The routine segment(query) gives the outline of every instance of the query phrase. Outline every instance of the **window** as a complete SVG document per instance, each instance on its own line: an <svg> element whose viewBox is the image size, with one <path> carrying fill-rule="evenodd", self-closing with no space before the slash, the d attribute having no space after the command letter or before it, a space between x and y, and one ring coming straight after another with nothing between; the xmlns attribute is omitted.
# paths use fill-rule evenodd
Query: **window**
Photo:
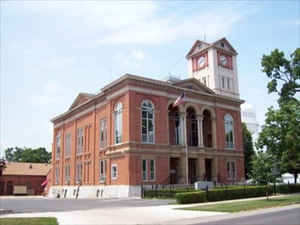
<svg viewBox="0 0 300 225"><path fill-rule="evenodd" d="M113 164L111 168L111 175L112 179L116 180L118 176L118 174L117 165L115 164Z"/></svg>
<svg viewBox="0 0 300 225"><path fill-rule="evenodd" d="M106 160L100 160L99 163L99 180L100 182L104 182L106 179Z"/></svg>
<svg viewBox="0 0 300 225"><path fill-rule="evenodd" d="M142 114L142 142L147 143L154 143L154 109L153 104L148 100L144 100L146 101L143 101L141 106Z"/></svg>
<svg viewBox="0 0 300 225"><path fill-rule="evenodd" d="M179 113L174 115L175 129L175 145L178 145L182 143L180 143L181 141L180 139L181 135L181 131L180 120Z"/></svg>
<svg viewBox="0 0 300 225"><path fill-rule="evenodd" d="M202 77L202 80L203 84L207 86L206 77Z"/></svg>
<svg viewBox="0 0 300 225"><path fill-rule="evenodd" d="M83 128L81 127L82 128L78 128L77 131L77 154L81 154L83 151Z"/></svg>
<svg viewBox="0 0 300 225"><path fill-rule="evenodd" d="M225 89L225 77L222 77L222 89Z"/></svg>
<svg viewBox="0 0 300 225"><path fill-rule="evenodd" d="M227 176L229 180L235 180L236 178L236 166L235 161L228 161L227 164Z"/></svg>
<svg viewBox="0 0 300 225"><path fill-rule="evenodd" d="M71 133L67 133L66 135L65 142L65 155L66 157L70 157L71 153Z"/></svg>
<svg viewBox="0 0 300 225"><path fill-rule="evenodd" d="M56 151L55 158L58 159L60 158L61 142L61 136L59 132L56 136Z"/></svg>
<svg viewBox="0 0 300 225"><path fill-rule="evenodd" d="M82 177L83 167L82 163L78 163L76 166L76 183L78 184L82 182Z"/></svg>
<svg viewBox="0 0 300 225"><path fill-rule="evenodd" d="M142 160L142 180L145 181L147 180L148 169L147 164L147 160Z"/></svg>
<svg viewBox="0 0 300 225"><path fill-rule="evenodd" d="M114 126L115 140L115 144L121 143L122 141L122 103L118 102L120 103L116 104L114 111L114 118L115 124L114 122L115 128Z"/></svg>
<svg viewBox="0 0 300 225"><path fill-rule="evenodd" d="M70 166L68 163L65 167L65 183L67 183L67 185L70 181Z"/></svg>
<svg viewBox="0 0 300 225"><path fill-rule="evenodd" d="M233 122L233 118L230 116L232 115L226 114L224 118L225 122L225 134L226 142L225 144L226 148L234 148L234 133Z"/></svg>
<svg viewBox="0 0 300 225"><path fill-rule="evenodd" d="M152 159L150 160L143 159L142 162L142 179L143 181L147 181L148 180L148 176L150 175L149 180L152 181L154 181L156 178L155 161L155 160ZM148 168L150 168L150 174L148 172Z"/></svg>
<svg viewBox="0 0 300 225"><path fill-rule="evenodd" d="M223 42L221 42L221 47L224 48L225 46Z"/></svg>
<svg viewBox="0 0 300 225"><path fill-rule="evenodd" d="M230 82L230 78L227 78L227 87L229 91L231 88Z"/></svg>
<svg viewBox="0 0 300 225"><path fill-rule="evenodd" d="M100 119L100 148L102 148L106 146L107 144L107 121L106 119L102 119L101 121Z"/></svg>
<svg viewBox="0 0 300 225"><path fill-rule="evenodd" d="M150 180L155 180L156 175L155 164L155 160L150 160Z"/></svg>
<svg viewBox="0 0 300 225"><path fill-rule="evenodd" d="M59 184L59 168L60 167L56 166L55 171L55 183L56 185Z"/></svg>

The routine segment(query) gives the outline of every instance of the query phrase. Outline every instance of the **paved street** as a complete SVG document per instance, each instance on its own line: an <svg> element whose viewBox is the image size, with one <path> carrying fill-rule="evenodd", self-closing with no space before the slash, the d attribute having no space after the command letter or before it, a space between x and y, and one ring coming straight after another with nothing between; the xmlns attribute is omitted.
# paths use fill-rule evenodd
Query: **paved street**
<svg viewBox="0 0 300 225"><path fill-rule="evenodd" d="M225 219L212 222L198 223L194 224L201 225L203 224L208 225L299 225L300 223L300 205L299 208L285 209L281 211L266 213L258 215L246 216L241 217L232 219Z"/></svg>
<svg viewBox="0 0 300 225"><path fill-rule="evenodd" d="M113 224L163 224L169 221L192 219L193 218L205 218L211 216L222 215L225 213L211 212L201 212L181 210L176 210L172 209L180 206L176 205L167 205L171 201L165 200L154 200L132 199L106 199L108 200L82 199L73 200L59 199L27 198L13 198L7 199L0 198L1 204L0 208L11 209L20 213L8 214L0 217L56 217L60 225L84 225Z"/></svg>
<svg viewBox="0 0 300 225"><path fill-rule="evenodd" d="M181 220L169 221L165 224L196 225L255 225L300 225L300 204L296 205L292 205L281 207L268 208L264 209L257 210L247 211L236 213L231 213L227 214L208 217L185 219Z"/></svg>
<svg viewBox="0 0 300 225"><path fill-rule="evenodd" d="M121 199L76 199L49 199L43 198L13 197L11 198L0 198L0 208L5 209L11 209L20 213L8 214L0 217L56 217L60 225L84 225L113 224L180 224L185 225L192 224L219 225L223 224L227 225L299 225L300 217L300 205L295 205L258 210L246 212L234 213L225 213L198 211L175 210L175 208L187 207L184 205L170 205L168 200Z"/></svg>
<svg viewBox="0 0 300 225"><path fill-rule="evenodd" d="M16 213L44 212L59 212L68 211L83 210L115 208L147 206L169 205L167 204L172 201L168 200L155 200L133 199L135 198L127 199L51 199L40 197L35 197L31 198L25 197L0 197L0 209L7 209L12 210Z"/></svg>

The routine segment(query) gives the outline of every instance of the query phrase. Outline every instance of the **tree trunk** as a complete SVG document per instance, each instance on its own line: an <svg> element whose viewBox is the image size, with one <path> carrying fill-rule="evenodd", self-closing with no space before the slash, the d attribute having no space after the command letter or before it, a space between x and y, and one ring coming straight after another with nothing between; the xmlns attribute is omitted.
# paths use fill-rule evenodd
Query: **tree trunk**
<svg viewBox="0 0 300 225"><path fill-rule="evenodd" d="M298 175L296 172L294 175L294 182L296 185L297 181Z"/></svg>

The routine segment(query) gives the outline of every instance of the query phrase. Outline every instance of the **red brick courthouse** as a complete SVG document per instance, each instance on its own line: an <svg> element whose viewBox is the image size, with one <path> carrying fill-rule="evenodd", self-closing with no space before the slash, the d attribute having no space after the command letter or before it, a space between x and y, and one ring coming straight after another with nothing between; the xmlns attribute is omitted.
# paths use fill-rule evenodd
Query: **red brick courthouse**
<svg viewBox="0 0 300 225"><path fill-rule="evenodd" d="M240 106L243 102L239 97L236 59L237 53L225 38L211 44L197 40L186 57L188 61L188 71L190 78L182 80L172 78L164 81L126 74L113 82L102 88L98 94L80 93L74 101L68 111L52 119L54 130L52 158L52 175L49 196L54 196L58 193L64 197L124 197L140 195L140 185L163 184L176 184L206 180L221 183L230 183L244 180L244 163ZM183 103L174 108L173 103L184 93Z"/></svg>

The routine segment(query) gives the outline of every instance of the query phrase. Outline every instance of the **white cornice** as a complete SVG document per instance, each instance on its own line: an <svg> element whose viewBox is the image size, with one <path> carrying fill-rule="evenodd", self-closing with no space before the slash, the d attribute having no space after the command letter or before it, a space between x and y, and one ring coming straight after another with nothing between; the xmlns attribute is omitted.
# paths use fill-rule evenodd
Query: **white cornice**
<svg viewBox="0 0 300 225"><path fill-rule="evenodd" d="M182 91L193 93L199 95L213 97L226 100L231 100L229 101L240 103L240 104L244 102L243 100L233 98L221 95L202 92L197 91L186 88L175 86L167 82L138 76L129 74L125 74L125 75L119 78L119 79L104 87L101 92L89 100L60 115L57 116L52 119L51 122L55 122L55 120L59 119L73 112L83 106L95 100L101 96L104 96L106 91L124 80L129 79L141 81L148 83L154 84L155 85L159 85L163 86ZM179 97L176 95L172 95L165 91L161 91L153 90L149 88L142 88L130 85L129 85L111 94L106 96L106 100L112 99L120 95L125 93L130 90L148 94L158 95L159 96L164 96L173 99ZM186 98L188 101L196 103L203 104L209 106L217 106L214 99L212 102L200 100L195 98ZM236 110L240 111L240 107L228 106L224 104L219 104L220 107L225 108ZM87 113L89 109L87 109L80 113L81 116L83 112ZM89 107L93 107L93 105ZM61 122L60 124L65 122Z"/></svg>

